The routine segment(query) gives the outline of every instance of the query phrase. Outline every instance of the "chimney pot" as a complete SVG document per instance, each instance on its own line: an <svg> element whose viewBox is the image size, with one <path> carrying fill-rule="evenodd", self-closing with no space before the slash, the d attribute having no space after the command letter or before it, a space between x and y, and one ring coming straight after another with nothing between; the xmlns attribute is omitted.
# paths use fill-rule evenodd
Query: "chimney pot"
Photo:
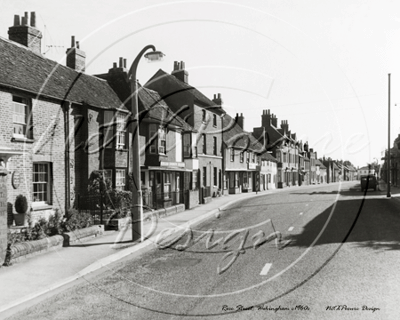
<svg viewBox="0 0 400 320"><path fill-rule="evenodd" d="M20 26L20 16L18 15L14 15L14 26Z"/></svg>
<svg viewBox="0 0 400 320"><path fill-rule="evenodd" d="M75 36L71 36L71 48L74 48L75 46Z"/></svg>
<svg viewBox="0 0 400 320"><path fill-rule="evenodd" d="M79 41L76 41L76 46L78 50L79 48Z"/></svg>
<svg viewBox="0 0 400 320"><path fill-rule="evenodd" d="M29 25L28 21L29 19L28 16L29 18L28 12L25 12L25 17L24 15L25 21L25 25L28 26Z"/></svg>
<svg viewBox="0 0 400 320"><path fill-rule="evenodd" d="M122 68L123 66L123 59L121 56L119 59L119 68Z"/></svg>
<svg viewBox="0 0 400 320"><path fill-rule="evenodd" d="M127 63L127 59L123 59L123 67L126 68Z"/></svg>
<svg viewBox="0 0 400 320"><path fill-rule="evenodd" d="M180 65L180 69L183 70L185 70L185 62L183 61L181 61Z"/></svg>
<svg viewBox="0 0 400 320"><path fill-rule="evenodd" d="M37 28L36 27L36 17L35 12L31 12L31 24L30 22L31 27Z"/></svg>
<svg viewBox="0 0 400 320"><path fill-rule="evenodd" d="M220 98L221 100L221 94L219 92L217 96L219 100Z"/></svg>
<svg viewBox="0 0 400 320"><path fill-rule="evenodd" d="M117 63L115 62L114 61L113 66L114 69L117 68Z"/></svg>

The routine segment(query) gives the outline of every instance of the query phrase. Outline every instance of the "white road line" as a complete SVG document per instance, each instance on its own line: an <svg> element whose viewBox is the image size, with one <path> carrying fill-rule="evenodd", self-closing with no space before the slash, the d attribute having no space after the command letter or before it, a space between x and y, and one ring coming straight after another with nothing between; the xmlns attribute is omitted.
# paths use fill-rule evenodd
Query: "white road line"
<svg viewBox="0 0 400 320"><path fill-rule="evenodd" d="M272 265L271 263L266 263L261 272L260 275L267 275L268 272Z"/></svg>
<svg viewBox="0 0 400 320"><path fill-rule="evenodd" d="M290 227L288 230L289 232L293 230L294 228L295 227Z"/></svg>

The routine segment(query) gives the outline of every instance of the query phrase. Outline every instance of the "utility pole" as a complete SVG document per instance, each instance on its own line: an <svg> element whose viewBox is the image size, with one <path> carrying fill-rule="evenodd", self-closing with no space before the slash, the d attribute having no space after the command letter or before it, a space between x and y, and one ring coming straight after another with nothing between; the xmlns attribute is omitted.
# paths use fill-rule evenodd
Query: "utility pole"
<svg viewBox="0 0 400 320"><path fill-rule="evenodd" d="M391 198L390 186L390 182L391 176L390 171L391 167L390 162L390 72L388 75L388 143L387 162L387 198Z"/></svg>

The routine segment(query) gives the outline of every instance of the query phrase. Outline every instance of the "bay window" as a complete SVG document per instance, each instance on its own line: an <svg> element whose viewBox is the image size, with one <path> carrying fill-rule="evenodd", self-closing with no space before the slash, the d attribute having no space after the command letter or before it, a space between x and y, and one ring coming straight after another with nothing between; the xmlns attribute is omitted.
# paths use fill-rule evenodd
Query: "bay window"
<svg viewBox="0 0 400 320"><path fill-rule="evenodd" d="M149 152L152 154L165 154L166 152L166 133L165 128L161 127L157 128L159 126L155 124L150 124L149 127L149 139L150 145Z"/></svg>
<svg viewBox="0 0 400 320"><path fill-rule="evenodd" d="M161 154L166 154L166 134L165 129L160 127L158 130L158 144L159 142L158 149L158 153Z"/></svg>
<svg viewBox="0 0 400 320"><path fill-rule="evenodd" d="M191 145L191 133L184 133L183 136L183 157L185 158L189 158L192 156Z"/></svg>

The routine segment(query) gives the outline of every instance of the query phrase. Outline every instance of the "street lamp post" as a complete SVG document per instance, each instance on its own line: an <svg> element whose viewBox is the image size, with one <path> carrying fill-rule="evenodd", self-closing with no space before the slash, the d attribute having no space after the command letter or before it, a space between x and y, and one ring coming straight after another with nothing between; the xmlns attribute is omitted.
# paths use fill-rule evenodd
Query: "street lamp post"
<svg viewBox="0 0 400 320"><path fill-rule="evenodd" d="M387 163L387 198L391 198L390 185L390 141L390 72L388 75L388 144Z"/></svg>
<svg viewBox="0 0 400 320"><path fill-rule="evenodd" d="M140 176L140 156L139 133L139 125L138 98L136 73L138 64L143 55L151 61L159 60L165 55L159 51L152 45L148 45L142 49L133 62L128 73L128 78L130 82L131 96L131 114L132 136L132 145L130 161L130 177L132 180L130 184L132 193L131 213L132 225L132 241L140 239L142 242L144 239L142 232L143 228L143 218L142 195ZM151 50L153 51L144 55L146 51Z"/></svg>

